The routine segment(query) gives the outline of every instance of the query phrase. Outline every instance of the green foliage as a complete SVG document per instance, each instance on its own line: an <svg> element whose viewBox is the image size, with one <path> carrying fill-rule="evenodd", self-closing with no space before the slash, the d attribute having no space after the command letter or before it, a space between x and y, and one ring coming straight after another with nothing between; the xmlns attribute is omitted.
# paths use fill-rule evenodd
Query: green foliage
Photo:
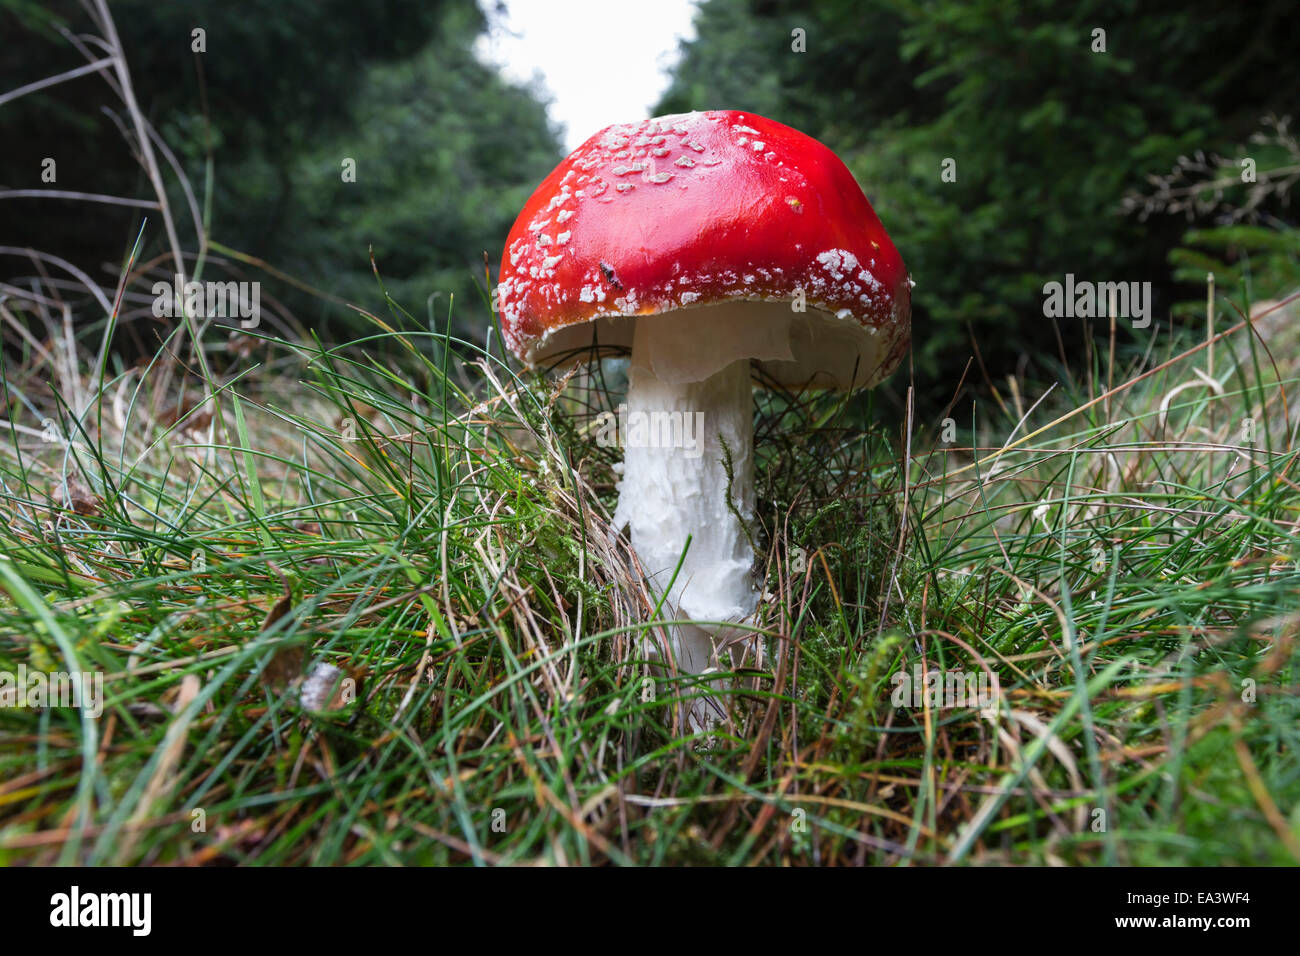
<svg viewBox="0 0 1300 956"><path fill-rule="evenodd" d="M1276 299L1300 288L1300 230L1292 229L1279 230L1263 226L1241 224L1188 231L1184 237L1185 246L1172 250L1169 257L1176 278L1189 284L1204 280L1207 273L1213 273L1220 288L1236 291L1247 289L1252 301ZM1175 314L1190 317L1204 317L1205 303L1203 297L1175 304Z"/></svg>
<svg viewBox="0 0 1300 956"><path fill-rule="evenodd" d="M346 0L256 0L236 5L207 0L181 4L125 0L113 7L138 100L192 182L212 239L288 273L301 284L383 314L384 304L371 272L370 247L394 295L423 312L435 291L443 294L435 311L444 322L451 294L462 303L457 313L479 341L487 313L474 289L482 283L482 252L495 259L511 222L530 192L559 159L559 147L541 106L528 92L509 85L471 53L484 19L474 0L387 0L359 5ZM147 195L148 187L114 120L123 107L100 77L90 76L24 96L0 110L0 138L8 145L0 164L0 184L13 188L52 188L39 181L43 157L59 163L55 188L127 196ZM5 238L65 257L93 275L104 262L121 263L147 217L143 262L166 251L157 213L115 206L20 198L5 202L19 233ZM60 31L87 32L86 16L72 0L37 7L19 0L0 0L0 29L25 41L0 47L0 89L11 89L86 62ZM360 327L356 314L257 272L269 292L313 327ZM171 206L186 246L197 246L189 202L168 171ZM355 183L343 180L343 160L356 161ZM203 52L194 50L196 28L203 29Z"/></svg>
<svg viewBox="0 0 1300 956"><path fill-rule="evenodd" d="M468 39L478 31L476 21L461 10L453 10L440 31L447 41L433 43L409 60L373 68L361 81L343 131L309 147L298 159L291 176L297 200L286 212L282 234L293 237L281 255L291 273L328 283L331 292L355 302L371 302L376 294L366 250L371 244L388 292L400 302L433 307L439 322L445 321L451 294L466 308L457 308L467 338L481 340L487 316L474 285L483 283L485 251L495 272L505 234L534 188L558 160L558 147L540 105L474 59ZM343 182L340 164L345 157L356 161L356 182Z"/></svg>
<svg viewBox="0 0 1300 956"><path fill-rule="evenodd" d="M1290 131L1291 117L1267 116L1260 130L1226 156L1198 154L1181 157L1168 175L1153 177L1153 188L1143 195L1131 195L1125 203L1145 218L1155 214L1176 216L1205 225L1189 230L1168 256L1175 278L1200 292L1208 272L1214 275L1218 288L1244 296L1248 303L1281 298L1300 287L1300 231L1287 223L1292 192L1300 177L1300 143ZM1203 295L1174 304L1174 315L1200 319L1206 310Z"/></svg>

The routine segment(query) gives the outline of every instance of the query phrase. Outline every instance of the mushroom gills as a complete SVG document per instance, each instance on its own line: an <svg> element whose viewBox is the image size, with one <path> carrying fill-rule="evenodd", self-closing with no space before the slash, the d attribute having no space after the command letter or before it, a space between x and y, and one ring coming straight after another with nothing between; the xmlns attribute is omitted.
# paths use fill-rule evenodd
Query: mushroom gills
<svg viewBox="0 0 1300 956"><path fill-rule="evenodd" d="M529 355L529 361L558 365L590 359L592 347L626 349L633 345L637 331L649 325L662 334L645 346L653 350L643 361L665 381L680 382L704 377L739 358L753 359L764 381L794 389L848 389L875 386L896 343L896 334L809 306L806 311L793 311L789 302L734 300L635 316L609 315L547 331Z"/></svg>

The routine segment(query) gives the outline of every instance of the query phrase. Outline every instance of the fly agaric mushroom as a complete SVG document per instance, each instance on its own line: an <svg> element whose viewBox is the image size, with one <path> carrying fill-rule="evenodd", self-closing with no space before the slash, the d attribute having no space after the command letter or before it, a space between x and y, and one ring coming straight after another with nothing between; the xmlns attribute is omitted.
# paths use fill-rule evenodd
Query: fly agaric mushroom
<svg viewBox="0 0 1300 956"><path fill-rule="evenodd" d="M848 389L874 386L897 367L910 342L910 283L900 256L849 170L830 149L803 133L751 113L707 111L610 126L576 149L540 184L519 215L507 240L499 277L499 311L506 344L527 366L591 357L593 345L631 347L626 420L649 424L650 437L702 420L702 442L628 441L614 525L627 528L641 567L675 616L713 624L674 628L674 652L679 669L697 674L709 667L722 643L743 644L742 630L725 626L753 615L761 593L755 579L752 368L779 386ZM711 721L696 708L691 722L701 729Z"/></svg>

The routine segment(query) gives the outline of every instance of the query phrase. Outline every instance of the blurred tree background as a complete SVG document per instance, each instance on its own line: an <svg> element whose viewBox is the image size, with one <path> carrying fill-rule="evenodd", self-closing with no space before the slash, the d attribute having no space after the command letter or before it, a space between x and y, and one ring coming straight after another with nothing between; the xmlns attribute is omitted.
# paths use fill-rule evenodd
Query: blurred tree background
<svg viewBox="0 0 1300 956"><path fill-rule="evenodd" d="M1073 364L1083 355L1084 322L1066 319L1058 335L1042 314L1042 285L1070 273L1094 281L1152 281L1157 324L1204 294L1193 285L1214 267L1226 292L1249 280L1256 296L1275 294L1300 275L1289 193L1300 158L1285 118L1300 101L1295 0L1262 0L1247 7L1200 0L1083 0L1069 5L1038 0L705 0L659 112L729 108L764 114L819 137L839 153L859 178L913 272L918 382L926 405L945 401L977 343L990 377L1023 370L1048 378L1060 353ZM471 51L486 22L474 0L185 0L119 0L111 4L142 105L193 181L216 241L266 262L311 288L383 313L366 250L371 246L389 292L422 323L455 292L459 332L478 338L485 323L482 252L488 251L493 274L512 218L562 152L535 94L506 83ZM0 189L38 188L43 157L58 159L57 188L144 197L149 188L118 131L123 109L99 77L84 77L0 106ZM138 209L47 200L0 200L0 245L29 246L71 259L111 287L146 214ZM65 35L89 29L75 0L0 0L0 91L85 63ZM312 328L341 333L361 322L335 302L238 264ZM1261 183L1241 183L1237 166L1244 156L1257 163ZM164 250L155 213L144 259ZM32 271L22 259L0 262L3 275ZM205 29L206 54L193 53L191 30ZM610 12L611 23L640 14L631 6ZM356 182L343 181L343 161L355 161ZM178 190L171 201L183 220L186 203ZM948 158L956 181L941 177Z"/></svg>
<svg viewBox="0 0 1300 956"><path fill-rule="evenodd" d="M481 340L487 312L482 300L484 250L496 264L505 235L529 194L560 158L561 149L541 104L531 93L508 84L471 53L486 22L474 0L187 0L118 0L111 5L140 104L187 172L201 203L210 183L209 228L213 240L259 259L312 288L386 315L367 253L371 245L388 293L423 322L435 302L442 323L450 293L456 295L461 330ZM92 75L33 93L0 107L0 188L52 188L127 196L149 196L148 184L117 128L124 108L101 79ZM0 202L0 245L30 246L69 259L111 288L146 215L151 217L142 261L165 250L158 214L125 207L39 199L11 199ZM90 31L88 19L75 0L0 0L0 36L22 40L0 44L0 92L86 63L65 35ZM364 325L349 309L247 268L308 327L340 334ZM170 196L179 229L194 244L182 191ZM39 181L44 157L57 160L57 183ZM193 52L195 27L204 29L204 53ZM356 181L345 181L344 160L354 163Z"/></svg>

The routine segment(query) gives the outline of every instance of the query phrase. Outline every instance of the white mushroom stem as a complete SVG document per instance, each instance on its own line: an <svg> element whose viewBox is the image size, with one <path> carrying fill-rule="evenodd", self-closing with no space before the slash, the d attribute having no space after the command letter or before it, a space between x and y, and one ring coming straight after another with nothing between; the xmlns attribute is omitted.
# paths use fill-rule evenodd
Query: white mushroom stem
<svg viewBox="0 0 1300 956"><path fill-rule="evenodd" d="M710 362L700 363L700 352L712 345L705 330L679 363L671 357L681 344L679 323L651 320L639 322L634 338L626 406L620 409L624 461L614 525L628 528L631 543L657 597L664 595L663 616L707 622L738 622L752 615L759 601L753 573L755 554L752 537L754 508L752 398L749 360L721 352L722 366L709 374ZM705 624L673 627L673 651L679 671L696 674L719 664L716 653L722 642L744 633L741 629ZM705 701L690 712L694 729L705 729L713 722L703 714L717 711L716 702Z"/></svg>

